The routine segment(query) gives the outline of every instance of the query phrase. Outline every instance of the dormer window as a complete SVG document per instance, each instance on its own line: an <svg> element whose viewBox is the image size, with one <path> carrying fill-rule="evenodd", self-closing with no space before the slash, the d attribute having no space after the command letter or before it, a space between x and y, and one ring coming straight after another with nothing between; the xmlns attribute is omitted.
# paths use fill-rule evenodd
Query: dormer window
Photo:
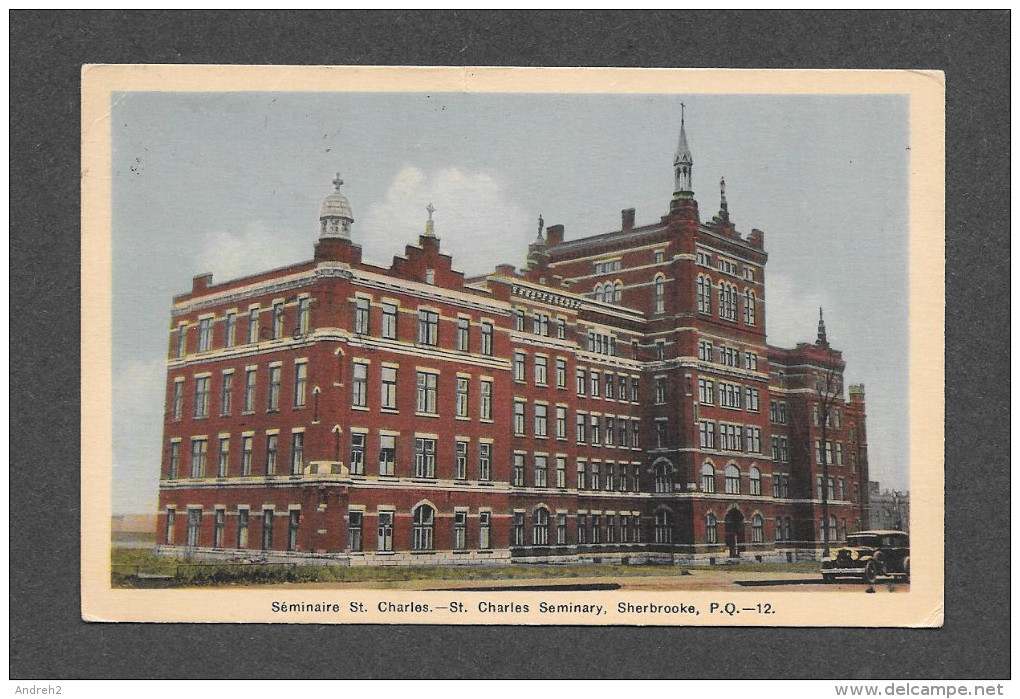
<svg viewBox="0 0 1020 699"><path fill-rule="evenodd" d="M431 268L427 268L425 274L425 283L431 285L435 283L435 270Z"/></svg>

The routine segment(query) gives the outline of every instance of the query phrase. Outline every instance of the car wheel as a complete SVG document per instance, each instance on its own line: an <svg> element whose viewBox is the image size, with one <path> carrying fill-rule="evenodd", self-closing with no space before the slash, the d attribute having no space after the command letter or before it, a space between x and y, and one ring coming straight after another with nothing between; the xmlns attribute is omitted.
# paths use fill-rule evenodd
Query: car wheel
<svg viewBox="0 0 1020 699"><path fill-rule="evenodd" d="M869 561L866 565L863 578L866 583L873 584L877 581L877 568L874 561Z"/></svg>

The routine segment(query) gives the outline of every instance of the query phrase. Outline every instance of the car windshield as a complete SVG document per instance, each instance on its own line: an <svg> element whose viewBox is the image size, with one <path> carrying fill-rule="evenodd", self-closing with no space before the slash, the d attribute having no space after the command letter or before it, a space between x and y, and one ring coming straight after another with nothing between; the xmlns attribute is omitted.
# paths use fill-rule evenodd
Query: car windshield
<svg viewBox="0 0 1020 699"><path fill-rule="evenodd" d="M856 547L878 547L880 544L880 537L876 535L852 535L847 538L847 546Z"/></svg>

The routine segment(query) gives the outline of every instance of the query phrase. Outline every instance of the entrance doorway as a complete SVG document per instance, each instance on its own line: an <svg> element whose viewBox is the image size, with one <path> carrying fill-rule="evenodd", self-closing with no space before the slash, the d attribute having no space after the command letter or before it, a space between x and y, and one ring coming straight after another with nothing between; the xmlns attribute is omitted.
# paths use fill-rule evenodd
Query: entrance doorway
<svg viewBox="0 0 1020 699"><path fill-rule="evenodd" d="M725 518L725 538L730 557L739 557L741 547L744 542L744 518L739 509L733 508L727 514Z"/></svg>

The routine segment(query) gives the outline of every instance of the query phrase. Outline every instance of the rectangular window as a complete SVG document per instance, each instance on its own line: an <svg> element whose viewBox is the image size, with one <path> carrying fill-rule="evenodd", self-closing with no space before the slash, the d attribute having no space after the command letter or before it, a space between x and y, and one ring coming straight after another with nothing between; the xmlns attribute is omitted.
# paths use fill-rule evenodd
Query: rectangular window
<svg viewBox="0 0 1020 699"><path fill-rule="evenodd" d="M601 443L600 424L600 420L597 415L590 416L589 424L590 428L589 431L592 445L597 445Z"/></svg>
<svg viewBox="0 0 1020 699"><path fill-rule="evenodd" d="M599 374L594 372L590 374L590 395L593 397L599 397L600 393L601 380Z"/></svg>
<svg viewBox="0 0 1020 699"><path fill-rule="evenodd" d="M587 542L587 516L583 514L577 514L577 544L583 544Z"/></svg>
<svg viewBox="0 0 1020 699"><path fill-rule="evenodd" d="M780 437L780 460L783 462L788 462L789 460L788 439L784 437Z"/></svg>
<svg viewBox="0 0 1020 699"><path fill-rule="evenodd" d="M605 389L604 394L606 399L614 399L614 394L615 380L613 375L607 374L605 377Z"/></svg>
<svg viewBox="0 0 1020 699"><path fill-rule="evenodd" d="M393 512L378 512L378 524L377 547L378 551L393 551Z"/></svg>
<svg viewBox="0 0 1020 699"><path fill-rule="evenodd" d="M298 538L300 522L300 510L290 510L288 520L288 530L287 551L295 551L298 547Z"/></svg>
<svg viewBox="0 0 1020 699"><path fill-rule="evenodd" d="M628 487L628 466L625 464L620 464L619 467L620 472L619 475L619 479L618 490L621 492L626 492Z"/></svg>
<svg viewBox="0 0 1020 699"><path fill-rule="evenodd" d="M481 351L483 355L491 356L493 353L493 327L491 323L487 322L483 322L481 325Z"/></svg>
<svg viewBox="0 0 1020 699"><path fill-rule="evenodd" d="M418 344L423 345L435 346L438 342L438 328L439 316L436 312L424 310L419 310L418 315L418 333L417 340Z"/></svg>
<svg viewBox="0 0 1020 699"><path fill-rule="evenodd" d="M548 487L548 457L539 455L534 457L534 483L535 487Z"/></svg>
<svg viewBox="0 0 1020 699"><path fill-rule="evenodd" d="M225 416L230 415L232 400L232 388L233 372L228 373L226 372L222 374L220 409L220 415Z"/></svg>
<svg viewBox="0 0 1020 699"><path fill-rule="evenodd" d="M421 478L435 478L436 443L435 439L415 438L415 476Z"/></svg>
<svg viewBox="0 0 1020 699"><path fill-rule="evenodd" d="M586 373L583 369L576 369L576 392L579 397L585 395L587 382Z"/></svg>
<svg viewBox="0 0 1020 699"><path fill-rule="evenodd" d="M514 401L514 435L525 435L525 403L522 401Z"/></svg>
<svg viewBox="0 0 1020 699"><path fill-rule="evenodd" d="M591 543L596 544L601 543L602 538L601 523L601 515L592 515L591 520L592 520Z"/></svg>
<svg viewBox="0 0 1020 699"><path fill-rule="evenodd" d="M582 461L578 461L576 468L576 473L577 481L576 485L578 490L584 490L586 483L586 463Z"/></svg>
<svg viewBox="0 0 1020 699"><path fill-rule="evenodd" d="M186 324L182 324L177 328L176 337L176 356L179 358L183 358L186 354L187 350L186 346L187 328Z"/></svg>
<svg viewBox="0 0 1020 699"><path fill-rule="evenodd" d="M626 418L619 418L618 436L619 434L618 442L618 446L624 448L628 446L629 429Z"/></svg>
<svg viewBox="0 0 1020 699"><path fill-rule="evenodd" d="M255 408L256 374L256 369L252 368L247 370L245 376L244 411L248 413L254 412Z"/></svg>
<svg viewBox="0 0 1020 699"><path fill-rule="evenodd" d="M214 519L214 535L213 544L215 548L223 548L223 540L225 524L225 511L222 509L216 509Z"/></svg>
<svg viewBox="0 0 1020 699"><path fill-rule="evenodd" d="M176 479L178 476L180 471L181 445L180 441L170 442L169 466L168 475L169 479Z"/></svg>
<svg viewBox="0 0 1020 699"><path fill-rule="evenodd" d="M176 515L176 510L168 508L166 514L165 542L169 545L173 545L175 542L175 535L174 535Z"/></svg>
<svg viewBox="0 0 1020 699"><path fill-rule="evenodd" d="M269 369L269 389L268 412L277 412L279 408L280 387L281 381L282 367L278 366L271 366Z"/></svg>
<svg viewBox="0 0 1020 699"><path fill-rule="evenodd" d="M249 311L248 322L248 343L253 344L258 342L260 338L259 324L260 310L257 306Z"/></svg>
<svg viewBox="0 0 1020 699"><path fill-rule="evenodd" d="M636 420L632 420L632 431L631 448L638 448L640 445L640 423Z"/></svg>
<svg viewBox="0 0 1020 699"><path fill-rule="evenodd" d="M453 549L458 550L462 550L466 548L467 540L467 512L463 511L456 511L454 515L453 540Z"/></svg>
<svg viewBox="0 0 1020 699"><path fill-rule="evenodd" d="M566 545L566 514L556 514L556 545Z"/></svg>
<svg viewBox="0 0 1020 699"><path fill-rule="evenodd" d="M615 464L611 463L607 463L605 466L605 490L610 491L614 490L615 480Z"/></svg>
<svg viewBox="0 0 1020 699"><path fill-rule="evenodd" d="M280 339L284 336L284 304L281 302L273 304L273 315L272 338L273 340Z"/></svg>
<svg viewBox="0 0 1020 699"><path fill-rule="evenodd" d="M514 381L521 383L526 380L525 370L525 355L520 352L514 352L513 371Z"/></svg>
<svg viewBox="0 0 1020 699"><path fill-rule="evenodd" d="M417 412L423 413L436 414L437 410L437 391L438 375L424 372L417 372L417 395L416 408Z"/></svg>
<svg viewBox="0 0 1020 699"><path fill-rule="evenodd" d="M600 486L600 465L597 463L591 463L589 466L589 479L588 486L590 490L599 490Z"/></svg>
<svg viewBox="0 0 1020 699"><path fill-rule="evenodd" d="M456 441L455 450L455 459L454 478L458 480L467 480L467 475L468 447L468 442L464 441Z"/></svg>
<svg viewBox="0 0 1020 699"><path fill-rule="evenodd" d="M304 463L304 433L300 432L292 433L291 456L291 475L297 475L303 473Z"/></svg>
<svg viewBox="0 0 1020 699"><path fill-rule="evenodd" d="M274 475L276 471L276 463L278 440L278 435L275 434L267 435L266 462L266 475Z"/></svg>
<svg viewBox="0 0 1020 699"><path fill-rule="evenodd" d="M380 435L379 475L394 476L396 445L396 437L393 435Z"/></svg>
<svg viewBox="0 0 1020 699"><path fill-rule="evenodd" d="M248 546L249 510L245 509L239 509L238 515L237 548L242 549L249 547Z"/></svg>
<svg viewBox="0 0 1020 699"><path fill-rule="evenodd" d="M756 454L761 452L761 433L760 428L749 426L744 429L746 440L746 449L748 453Z"/></svg>
<svg viewBox="0 0 1020 699"><path fill-rule="evenodd" d="M523 310L519 309L515 309L514 313L515 323L515 330L518 332L524 332L525 319L525 315Z"/></svg>
<svg viewBox="0 0 1020 699"><path fill-rule="evenodd" d="M543 356L536 356L535 359L534 380L536 385L540 386L544 386L548 384L547 367L547 358Z"/></svg>
<svg viewBox="0 0 1020 699"><path fill-rule="evenodd" d="M754 412L759 412L759 389L749 387L745 389L745 403L747 410Z"/></svg>
<svg viewBox="0 0 1020 699"><path fill-rule="evenodd" d="M192 448L190 474L190 478L201 478L205 476L205 468L207 452L207 441L204 439L192 439Z"/></svg>
<svg viewBox="0 0 1020 699"><path fill-rule="evenodd" d="M205 352L211 350L211 328L212 318L203 318L199 320L198 333L198 352Z"/></svg>
<svg viewBox="0 0 1020 699"><path fill-rule="evenodd" d="M771 439L771 457L773 461L779 461L779 438L774 435Z"/></svg>
<svg viewBox="0 0 1020 699"><path fill-rule="evenodd" d="M555 364L556 378L556 388L565 389L567 384L567 367L566 360L562 359L557 359Z"/></svg>
<svg viewBox="0 0 1020 699"><path fill-rule="evenodd" d="M208 376L196 378L195 389L194 418L199 419L208 417L209 389L210 378Z"/></svg>
<svg viewBox="0 0 1020 699"><path fill-rule="evenodd" d="M348 547L350 551L355 552L363 551L363 513L359 511L350 511L348 515Z"/></svg>
<svg viewBox="0 0 1020 699"><path fill-rule="evenodd" d="M481 380L481 386L480 409L480 418L484 420L492 420L492 382L487 380Z"/></svg>
<svg viewBox="0 0 1020 699"><path fill-rule="evenodd" d="M491 481L491 444L483 442L479 444L479 481Z"/></svg>
<svg viewBox="0 0 1020 699"><path fill-rule="evenodd" d="M564 441L567 437L567 409L563 406L556 406L556 438Z"/></svg>
<svg viewBox="0 0 1020 699"><path fill-rule="evenodd" d="M753 371L758 371L758 355L755 353L747 351L749 352L745 352L745 369Z"/></svg>
<svg viewBox="0 0 1020 699"><path fill-rule="evenodd" d="M470 382L469 378L457 377L456 402L456 417L469 418L469 398Z"/></svg>
<svg viewBox="0 0 1020 699"><path fill-rule="evenodd" d="M654 398L655 404L666 404L666 377L655 377L654 382Z"/></svg>
<svg viewBox="0 0 1020 699"><path fill-rule="evenodd" d="M368 365L360 363L354 363L352 374L352 407L367 407L367 381Z"/></svg>
<svg viewBox="0 0 1020 699"><path fill-rule="evenodd" d="M479 549L486 550L491 547L491 513L487 511L481 511L479 514Z"/></svg>
<svg viewBox="0 0 1020 699"><path fill-rule="evenodd" d="M217 471L217 476L221 478L226 477L228 473L229 459L229 438L219 438L219 445Z"/></svg>
<svg viewBox="0 0 1020 699"><path fill-rule="evenodd" d="M627 400L627 380L625 376L620 376L618 384L618 396L619 400L623 401Z"/></svg>
<svg viewBox="0 0 1020 699"><path fill-rule="evenodd" d="M174 421L181 421L183 410L184 380L182 379L174 382L172 412Z"/></svg>
<svg viewBox="0 0 1020 699"><path fill-rule="evenodd" d="M536 437L547 437L548 405L536 403L534 406L534 433Z"/></svg>
<svg viewBox="0 0 1020 699"><path fill-rule="evenodd" d="M298 300L298 320L297 333L302 336L307 335L310 331L310 311L311 299L307 297L303 297Z"/></svg>
<svg viewBox="0 0 1020 699"><path fill-rule="evenodd" d="M197 508L188 508L187 513L186 545L190 547L197 547L200 543L200 532L202 517L202 510Z"/></svg>
<svg viewBox="0 0 1020 699"><path fill-rule="evenodd" d="M511 538L511 546L521 546L525 545L525 537L524 512L514 512L513 514Z"/></svg>
<svg viewBox="0 0 1020 699"><path fill-rule="evenodd" d="M366 435L363 433L351 432L351 438L349 468L350 473L356 475L363 475L365 472L365 463Z"/></svg>
<svg viewBox="0 0 1020 699"><path fill-rule="evenodd" d="M523 486L525 483L525 455L520 453L513 453L513 479L512 484L515 486Z"/></svg>
<svg viewBox="0 0 1020 699"><path fill-rule="evenodd" d="M556 456L556 488L567 488L566 479L566 457L562 456Z"/></svg>
<svg viewBox="0 0 1020 699"><path fill-rule="evenodd" d="M587 440L586 436L587 432L587 416L582 413L578 413L576 417L576 443L585 443Z"/></svg>
<svg viewBox="0 0 1020 699"><path fill-rule="evenodd" d="M615 439L615 424L614 419L610 417L605 417L604 443L608 446L613 446Z"/></svg>
<svg viewBox="0 0 1020 699"><path fill-rule="evenodd" d="M250 476L252 472L253 444L253 436L242 436L241 476Z"/></svg>
<svg viewBox="0 0 1020 699"><path fill-rule="evenodd" d="M370 334L370 300L366 298L360 297L356 299L355 307L354 330L355 334L366 335Z"/></svg>
<svg viewBox="0 0 1020 699"><path fill-rule="evenodd" d="M398 308L395 304L382 303L382 319L381 336L385 339L397 339L398 335Z"/></svg>
<svg viewBox="0 0 1020 699"><path fill-rule="evenodd" d="M294 391L294 407L298 408L306 406L307 365L306 362L297 362L295 366Z"/></svg>
<svg viewBox="0 0 1020 699"><path fill-rule="evenodd" d="M456 328L456 350L465 352L469 351L469 333L470 323L469 319L463 318L458 318Z"/></svg>
<svg viewBox="0 0 1020 699"><path fill-rule="evenodd" d="M714 403L714 383L712 380L703 378L698 378L699 402L703 404L710 405Z"/></svg>
<svg viewBox="0 0 1020 699"><path fill-rule="evenodd" d="M397 367L382 366L381 371L381 405L382 409L397 410Z"/></svg>

